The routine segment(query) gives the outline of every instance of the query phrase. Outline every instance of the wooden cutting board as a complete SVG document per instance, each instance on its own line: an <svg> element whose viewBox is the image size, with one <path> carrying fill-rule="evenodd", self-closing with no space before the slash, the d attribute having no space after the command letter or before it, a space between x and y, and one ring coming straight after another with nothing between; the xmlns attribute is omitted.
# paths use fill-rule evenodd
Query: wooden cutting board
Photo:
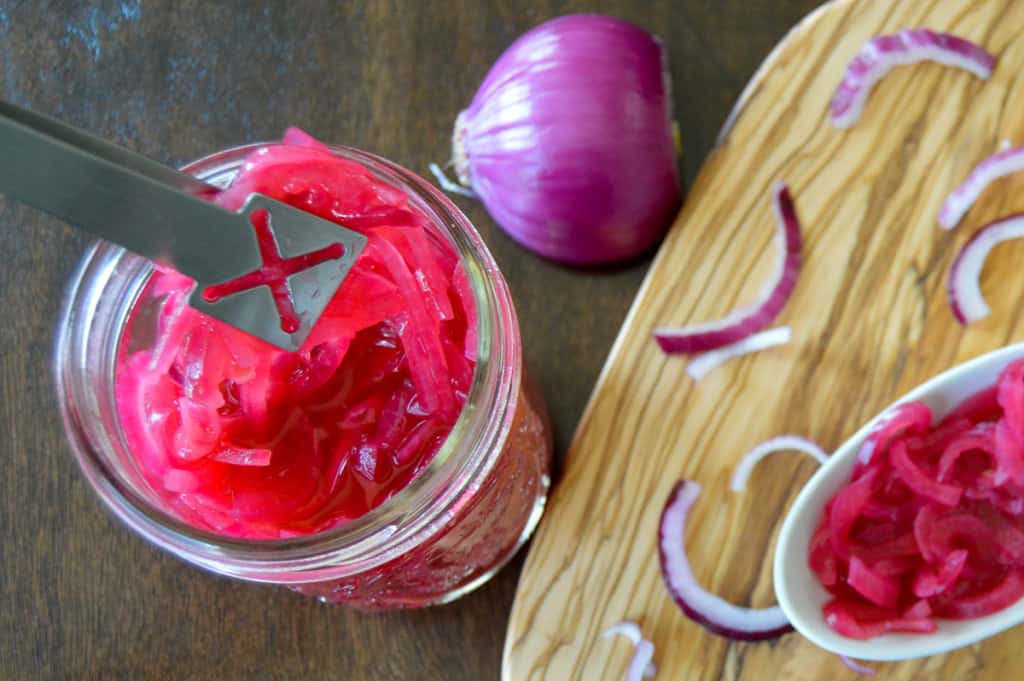
<svg viewBox="0 0 1024 681"><path fill-rule="evenodd" d="M662 583L656 549L658 515L678 478L694 479L704 487L689 521L687 546L700 583L734 603L762 607L773 603L770 559L779 519L815 466L793 453L760 463L745 494L728 492L730 470L745 451L766 438L785 433L805 434L832 449L890 401L925 379L955 364L1024 337L1024 244L1002 245L990 257L982 283L994 313L965 331L955 323L946 300L947 273L956 251L982 223L1024 209L1024 176L991 186L956 231L940 230L935 217L946 194L1005 139L1024 145L1024 0L840 0L821 8L793 30L757 73L740 104L740 113L700 173L615 342L569 452L567 465L530 551L511 616L503 666L504 681L621 681L631 653L628 642L601 639L602 630L623 619L636 620L656 645L657 679L854 679L837 658L791 633L773 642L737 643L705 632L673 605ZM778 321L793 327L792 343L726 364L697 383L685 375L686 358L664 356L651 339L652 328L715 319L754 299L772 267L774 226L768 191L776 178L789 182L804 230L804 265L793 297ZM849 60L871 36L907 27L926 27L956 33L986 46L999 60L989 81L932 63L898 68L877 86L860 121L848 132L827 125L828 104ZM991 680L1019 677L1024 626L962 651L918 661L877 664L879 679L945 678Z"/></svg>

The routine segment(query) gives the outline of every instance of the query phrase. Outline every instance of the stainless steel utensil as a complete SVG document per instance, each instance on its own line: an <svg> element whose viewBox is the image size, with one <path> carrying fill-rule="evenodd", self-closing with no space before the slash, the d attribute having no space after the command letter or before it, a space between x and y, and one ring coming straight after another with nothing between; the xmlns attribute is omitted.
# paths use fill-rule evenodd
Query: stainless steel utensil
<svg viewBox="0 0 1024 681"><path fill-rule="evenodd" d="M297 350L365 246L366 236L260 194L252 194L237 214L207 201L221 189L74 127L5 102L0 102L0 193L55 216L98 237L181 272L198 282L189 299L190 306L287 350ZM284 260L320 251L324 261L289 274L286 267L280 277L299 319L298 328L290 333L268 285L258 285L231 293L214 302L203 294L211 286L229 282L261 268L269 254L261 253L256 237L254 219L268 219L278 253Z"/></svg>

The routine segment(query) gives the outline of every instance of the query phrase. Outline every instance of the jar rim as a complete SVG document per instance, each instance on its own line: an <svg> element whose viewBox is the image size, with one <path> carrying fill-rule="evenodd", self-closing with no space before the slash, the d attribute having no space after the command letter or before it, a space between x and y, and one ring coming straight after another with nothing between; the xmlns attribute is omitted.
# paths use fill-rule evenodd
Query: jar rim
<svg viewBox="0 0 1024 681"><path fill-rule="evenodd" d="M493 468L511 428L522 377L518 324L508 288L484 242L467 217L444 194L416 174L374 154L347 147L331 145L332 153L359 163L386 182L402 190L450 241L468 278L476 306L478 356L469 393L455 425L425 470L388 500L363 515L334 528L296 537L277 539L241 539L197 528L154 506L114 469L107 456L83 429L70 375L74 345L84 341L76 336L75 311L88 291L90 267L99 258L136 258L148 268L142 282L148 281L153 265L111 244L98 242L85 253L69 283L62 302L53 357L59 407L72 450L87 478L109 508L140 535L182 558L219 573L252 580L297 583L363 572L410 550L443 529L472 485L480 483ZM206 180L235 172L250 152L278 142L260 142L221 150L185 165L182 169ZM133 298L122 303L129 311L137 301ZM117 331L115 347L121 344L122 325ZM124 438L118 417L118 436Z"/></svg>

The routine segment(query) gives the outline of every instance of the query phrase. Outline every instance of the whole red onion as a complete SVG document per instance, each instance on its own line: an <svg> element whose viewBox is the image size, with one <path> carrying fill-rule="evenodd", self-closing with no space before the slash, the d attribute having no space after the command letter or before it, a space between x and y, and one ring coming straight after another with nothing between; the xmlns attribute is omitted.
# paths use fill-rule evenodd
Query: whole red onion
<svg viewBox="0 0 1024 681"><path fill-rule="evenodd" d="M459 180L474 191L494 218L515 240L543 256L573 264L599 264L627 259L644 253L663 236L680 204L668 75L663 47L655 37L631 23L599 15L569 15L549 21L520 36L495 63L471 103L457 118L453 139L453 155Z"/></svg>

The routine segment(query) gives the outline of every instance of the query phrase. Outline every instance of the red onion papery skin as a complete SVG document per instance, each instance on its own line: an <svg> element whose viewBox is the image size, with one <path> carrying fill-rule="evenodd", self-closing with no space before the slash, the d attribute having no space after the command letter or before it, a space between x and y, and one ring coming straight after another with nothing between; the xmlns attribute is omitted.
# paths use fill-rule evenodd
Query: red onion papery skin
<svg viewBox="0 0 1024 681"><path fill-rule="evenodd" d="M645 253L664 235L680 204L670 110L671 102L664 51L659 40L633 24L600 15L567 15L542 24L518 38L493 66L468 107L458 117L453 138L455 164L460 181L474 190L494 219L520 244L548 258L576 265L592 265L625 260Z"/></svg>

